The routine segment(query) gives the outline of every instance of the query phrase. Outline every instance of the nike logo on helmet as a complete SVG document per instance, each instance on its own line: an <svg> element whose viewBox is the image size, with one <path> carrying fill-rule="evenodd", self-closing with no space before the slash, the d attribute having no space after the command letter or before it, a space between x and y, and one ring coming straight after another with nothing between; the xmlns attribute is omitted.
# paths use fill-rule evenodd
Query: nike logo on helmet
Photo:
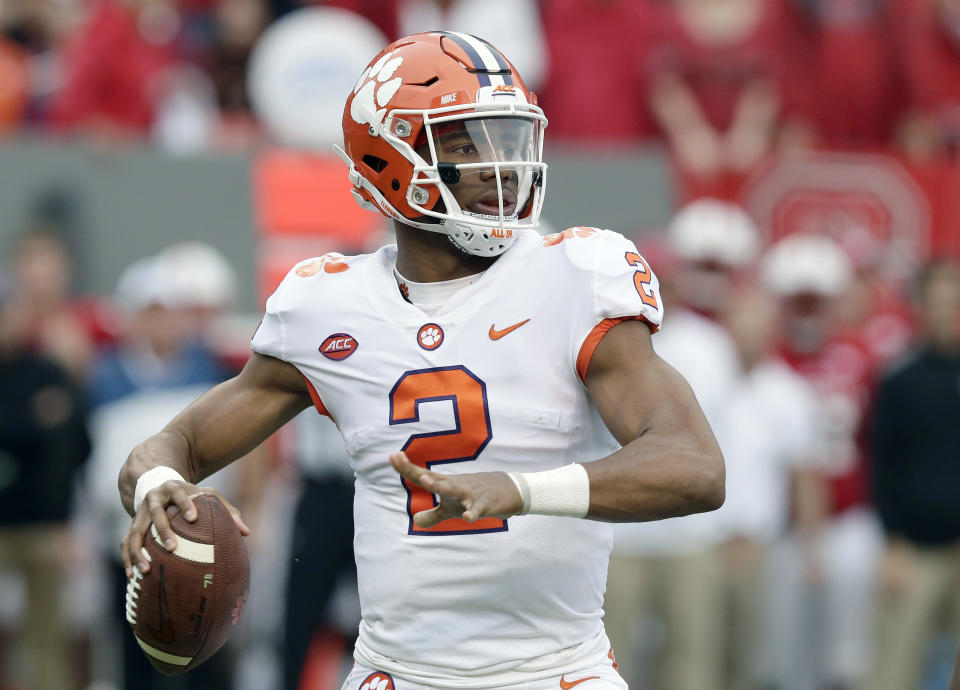
<svg viewBox="0 0 960 690"><path fill-rule="evenodd" d="M524 325L531 320L529 318L520 322L501 330L497 330L493 324L491 326L489 330L489 336L491 340L498 340L503 337Z"/></svg>

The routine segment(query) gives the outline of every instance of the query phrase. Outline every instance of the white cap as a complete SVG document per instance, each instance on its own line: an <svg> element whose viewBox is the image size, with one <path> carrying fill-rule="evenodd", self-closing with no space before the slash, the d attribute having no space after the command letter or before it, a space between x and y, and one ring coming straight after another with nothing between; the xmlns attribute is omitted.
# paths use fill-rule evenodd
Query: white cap
<svg viewBox="0 0 960 690"><path fill-rule="evenodd" d="M699 199L685 206L674 216L668 229L668 237L671 247L681 259L692 261L713 260L732 267L744 267L755 259L759 250L759 233L751 218L741 207L735 204L714 199Z"/></svg>
<svg viewBox="0 0 960 690"><path fill-rule="evenodd" d="M156 258L169 284L171 297L176 305L190 307L223 308L228 307L233 301L236 289L236 279L234 270L221 253L209 245L197 242L184 242L169 247L160 252Z"/></svg>
<svg viewBox="0 0 960 690"><path fill-rule="evenodd" d="M810 293L826 296L835 296L848 288L853 276L853 265L844 250L834 241L824 235L794 234L781 240L768 251L761 263L761 280L766 287L776 294L782 296Z"/></svg>
<svg viewBox="0 0 960 690"><path fill-rule="evenodd" d="M119 306L132 310L138 310L154 305L169 307L175 306L174 294L168 281L164 279L163 269L155 256L137 260L122 272L117 284L115 298Z"/></svg>

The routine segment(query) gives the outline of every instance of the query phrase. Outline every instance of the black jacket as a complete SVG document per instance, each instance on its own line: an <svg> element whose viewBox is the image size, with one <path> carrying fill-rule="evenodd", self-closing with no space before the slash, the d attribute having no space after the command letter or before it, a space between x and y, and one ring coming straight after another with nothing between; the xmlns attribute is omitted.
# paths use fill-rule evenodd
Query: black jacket
<svg viewBox="0 0 960 690"><path fill-rule="evenodd" d="M918 544L936 546L960 541L960 355L948 357L920 347L886 372L878 387L871 431L875 501L888 535L902 537Z"/></svg>

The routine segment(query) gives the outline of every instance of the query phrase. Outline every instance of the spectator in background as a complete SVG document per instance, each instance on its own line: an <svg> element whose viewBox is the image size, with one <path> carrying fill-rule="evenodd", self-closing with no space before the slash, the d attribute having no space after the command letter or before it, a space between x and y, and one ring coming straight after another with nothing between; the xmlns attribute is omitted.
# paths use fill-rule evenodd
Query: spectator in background
<svg viewBox="0 0 960 690"><path fill-rule="evenodd" d="M880 636L870 689L911 690L920 686L929 643L945 622L954 638L960 635L960 589L957 584L960 571L960 503L955 492L960 482L960 278L960 265L951 259L929 263L917 280L916 299L920 332L916 348L885 372L878 387L870 437L873 457L876 502L887 539L880 574L881 599Z"/></svg>
<svg viewBox="0 0 960 690"><path fill-rule="evenodd" d="M73 275L73 259L63 236L59 231L40 221L19 238L13 253L13 273L16 279L11 305L12 316L27 346L34 351L55 360L78 381L86 376L93 361L96 347L108 344L113 341L115 325L111 311L97 300L74 298L71 294Z"/></svg>
<svg viewBox="0 0 960 690"><path fill-rule="evenodd" d="M11 569L22 577L26 594L23 637L24 649L16 656L24 662L19 678L0 678L0 684L49 690L71 690L75 688L60 595L63 570L69 558L68 520L73 474L87 458L89 447L82 402L70 376L52 361L31 353L20 341L12 310L10 286L0 273L0 459L0 569Z"/></svg>
<svg viewBox="0 0 960 690"><path fill-rule="evenodd" d="M787 60L803 71L793 77L803 87L797 97L815 130L818 143L829 148L876 149L886 147L892 139L894 121L898 108L897 97L902 91L893 51L894 33L888 10L888 0L791 0L796 43L792 43Z"/></svg>
<svg viewBox="0 0 960 690"><path fill-rule="evenodd" d="M670 222L667 235L670 248L677 261L676 279L670 281L670 290L675 290L677 297L684 307L712 319L717 319L720 310L732 291L751 269L759 251L759 234L750 216L737 205L715 199L705 198L689 203L678 212Z"/></svg>
<svg viewBox="0 0 960 690"><path fill-rule="evenodd" d="M644 65L656 16L657 6L646 0L552 0L541 4L549 60L541 104L550 115L550 135L552 140L594 146L616 146L653 139L657 131L649 114L645 97L648 90Z"/></svg>
<svg viewBox="0 0 960 690"><path fill-rule="evenodd" d="M51 117L53 125L65 131L81 131L112 139L140 138L149 132L155 117L161 77L178 56L177 40L182 30L182 17L171 0L138 0L128 3L117 0L102 0L93 5L83 25L64 46L64 83L51 106Z"/></svg>
<svg viewBox="0 0 960 690"><path fill-rule="evenodd" d="M418 32L439 30L458 31L483 37L503 53L510 56L511 61L523 76L524 83L530 90L537 90L543 82L547 64L546 44L539 10L534 0L398 0L398 23L400 35L410 35Z"/></svg>
<svg viewBox="0 0 960 690"><path fill-rule="evenodd" d="M853 277L853 268L843 249L823 235L793 234L779 241L761 260L762 283L779 299L784 318L781 354L789 365L810 383L817 394L822 423L822 468L827 484L827 514L817 548L822 577L801 596L783 604L797 608L786 616L797 633L796 643L780 651L785 656L777 661L782 682L789 688L855 688L868 665L868 632L873 599L871 586L880 549L879 527L868 501L864 423L870 401L874 359L856 333L843 332L840 313ZM783 572L801 574L807 554L799 551L784 558L795 558L796 565L786 565Z"/></svg>
<svg viewBox="0 0 960 690"><path fill-rule="evenodd" d="M169 293L172 299L185 313L190 323L190 338L194 343L211 352L230 372L239 372L249 356L249 329L243 328L239 333L229 322L229 315L236 297L236 275L234 269L220 252L208 244L192 241L168 246L157 255L157 261L163 266L162 273L167 276Z"/></svg>
<svg viewBox="0 0 960 690"><path fill-rule="evenodd" d="M649 523L614 524L614 546L609 568L605 625L629 686L673 690L708 690L724 688L723 656L727 631L723 616L723 565L721 546L727 534L718 515L695 515ZM669 250L676 255L676 262L660 262L660 266L675 264L673 271L660 272L667 326L653 338L655 351L682 374L693 390L719 442L729 395L741 371L736 352L728 333L714 320L734 291L736 267L745 267L754 255L758 241L756 230L741 208L714 200L699 200L681 210L671 222L668 232Z"/></svg>
<svg viewBox="0 0 960 690"><path fill-rule="evenodd" d="M788 534L797 539L807 556L804 567L815 567L812 551L825 514L824 487L816 466L820 437L815 393L808 384L776 355L779 315L775 299L755 288L737 290L727 299L722 312L723 323L732 337L739 364L738 374L725 393L716 433L727 462L726 501L717 514L726 534L722 545L725 604L723 617L726 662L724 687L737 690L771 687L769 660L777 646L793 642L771 614L785 597L797 596L780 578L770 574L773 547Z"/></svg>
<svg viewBox="0 0 960 690"><path fill-rule="evenodd" d="M918 160L957 158L960 148L960 7L951 0L894 0L894 21L898 29L896 33L897 45L906 92L906 101L898 132L898 144L911 157Z"/></svg>
<svg viewBox="0 0 960 690"><path fill-rule="evenodd" d="M651 53L649 102L653 116L666 137L689 196L715 195L731 198L743 177L770 151L776 139L788 130L793 140L802 129L790 122L795 112L785 85L785 57L786 31L779 0L676 0L667 10L666 19Z"/></svg>
<svg viewBox="0 0 960 690"><path fill-rule="evenodd" d="M154 256L131 265L120 278L116 296L124 317L120 338L115 349L101 352L91 377L87 394L92 406L91 429L93 448L87 481L92 507L102 526L102 549L112 580L111 617L103 623L118 629L122 645L122 688L129 690L220 690L228 687L227 672L216 658L184 676L165 677L154 669L126 627L123 592L127 582L116 547L116 539L127 531L131 520L115 499L117 472L128 454L143 435L158 431L187 404L228 375L210 351L195 336L195 318L185 306L171 262Z"/></svg>

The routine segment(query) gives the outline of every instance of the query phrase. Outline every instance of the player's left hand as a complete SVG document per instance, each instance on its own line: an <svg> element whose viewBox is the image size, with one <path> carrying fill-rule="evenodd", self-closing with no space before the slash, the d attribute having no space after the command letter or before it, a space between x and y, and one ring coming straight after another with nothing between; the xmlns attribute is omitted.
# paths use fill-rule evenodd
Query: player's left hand
<svg viewBox="0 0 960 690"><path fill-rule="evenodd" d="M417 527L428 528L448 519L458 518L471 522L487 517L507 518L519 513L522 508L522 498L514 483L505 472L486 472L457 475L440 474L413 464L403 451L389 455L391 464L398 473L408 480L438 496L440 501L434 508L416 513L413 520Z"/></svg>

